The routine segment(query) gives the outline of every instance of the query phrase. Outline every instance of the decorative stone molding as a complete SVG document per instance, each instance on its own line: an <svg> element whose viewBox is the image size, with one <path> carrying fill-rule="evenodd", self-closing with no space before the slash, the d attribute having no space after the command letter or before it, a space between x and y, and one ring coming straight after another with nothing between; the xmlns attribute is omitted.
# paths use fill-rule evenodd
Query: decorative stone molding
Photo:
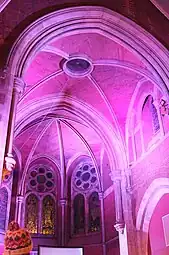
<svg viewBox="0 0 169 255"><path fill-rule="evenodd" d="M154 180L153 181L145 192L141 202L140 205L137 215L136 222L136 229L140 236L139 245L141 252L140 254L144 254L148 255L147 251L148 241L148 234L151 218L155 209L157 205L160 200L164 195L169 193L169 178L158 178Z"/></svg>
<svg viewBox="0 0 169 255"><path fill-rule="evenodd" d="M8 4L11 0L1 0L0 3L0 11L1 13Z"/></svg>
<svg viewBox="0 0 169 255"><path fill-rule="evenodd" d="M162 1L160 0L150 0L156 7L159 11L169 19L169 0Z"/></svg>
<svg viewBox="0 0 169 255"><path fill-rule="evenodd" d="M18 204L22 204L24 201L24 196L20 195L17 195L17 202Z"/></svg>
<svg viewBox="0 0 169 255"><path fill-rule="evenodd" d="M59 205L62 206L66 206L67 204L67 200L65 199L60 199L59 201Z"/></svg>
<svg viewBox="0 0 169 255"><path fill-rule="evenodd" d="M23 94L25 87L25 83L22 78L18 77L15 77L14 80L14 87L13 88L14 92L19 94L19 95Z"/></svg>

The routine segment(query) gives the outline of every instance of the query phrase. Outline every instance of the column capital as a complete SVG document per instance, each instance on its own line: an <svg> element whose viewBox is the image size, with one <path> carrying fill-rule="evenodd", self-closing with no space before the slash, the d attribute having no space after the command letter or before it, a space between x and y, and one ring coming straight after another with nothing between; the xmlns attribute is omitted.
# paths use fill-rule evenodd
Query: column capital
<svg viewBox="0 0 169 255"><path fill-rule="evenodd" d="M60 198L59 203L61 206L65 206L67 203L67 199L61 199Z"/></svg>
<svg viewBox="0 0 169 255"><path fill-rule="evenodd" d="M121 174L122 170L118 169L114 170L109 174L109 175L111 179L113 182L120 181L122 180L122 175Z"/></svg>
<svg viewBox="0 0 169 255"><path fill-rule="evenodd" d="M13 88L14 92L18 93L19 94L23 94L25 87L25 83L23 79L19 77L14 77L14 87Z"/></svg>
<svg viewBox="0 0 169 255"><path fill-rule="evenodd" d="M102 191L100 192L98 192L99 198L99 200L103 200L104 198L104 192Z"/></svg>
<svg viewBox="0 0 169 255"><path fill-rule="evenodd" d="M114 227L118 233L119 232L121 234L125 233L124 232L125 223L123 222L119 222L115 223Z"/></svg>
<svg viewBox="0 0 169 255"><path fill-rule="evenodd" d="M24 199L24 196L20 195L17 195L17 203L23 203Z"/></svg>

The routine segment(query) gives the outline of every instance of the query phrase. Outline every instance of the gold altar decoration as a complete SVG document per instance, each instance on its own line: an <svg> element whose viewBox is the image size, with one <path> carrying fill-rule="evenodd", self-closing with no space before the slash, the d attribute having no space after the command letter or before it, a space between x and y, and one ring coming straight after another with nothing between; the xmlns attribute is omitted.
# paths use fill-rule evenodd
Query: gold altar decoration
<svg viewBox="0 0 169 255"><path fill-rule="evenodd" d="M3 255L20 255L29 254L32 249L32 242L31 237L27 229L24 229L20 228L18 223L14 221L10 222L12 223L9 223L8 229L5 235L4 244L5 251L4 251Z"/></svg>

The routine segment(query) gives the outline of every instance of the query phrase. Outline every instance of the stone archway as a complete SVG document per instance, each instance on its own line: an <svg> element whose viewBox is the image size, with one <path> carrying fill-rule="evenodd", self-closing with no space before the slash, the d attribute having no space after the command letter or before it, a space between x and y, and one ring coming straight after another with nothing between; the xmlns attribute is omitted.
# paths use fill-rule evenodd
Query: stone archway
<svg viewBox="0 0 169 255"><path fill-rule="evenodd" d="M149 229L151 218L155 209L155 208L160 200L165 194L169 193L169 179L167 178L159 178L154 180L146 191L142 199L138 212L137 216L136 227L138 232L139 242L139 249L140 255L143 254L148 255L148 247L149 243L148 236Z"/></svg>
<svg viewBox="0 0 169 255"><path fill-rule="evenodd" d="M168 90L167 86L169 70L169 66L166 64L168 59L168 52L158 41L140 27L133 22L122 16L114 12L102 7L76 7L55 12L47 15L39 19L30 26L23 32L14 45L9 55L7 66L10 75L8 81L11 88L8 99L8 103L10 104L12 95L12 86L15 78L22 78L25 71L33 57L40 50L43 45L54 37L59 38L78 33L97 33L105 36L124 46L135 53L142 60L153 75L159 87L162 89L168 98ZM127 162L124 145L119 136L115 140L119 140L118 144L113 143L109 146L110 154L113 155L113 146L117 148L117 152L123 152L121 153L116 153L116 157L117 165L122 171L127 169ZM121 236L121 242L127 246L127 236ZM118 132L118 125L114 116L114 127ZM125 254L132 254L132 249L127 250L127 247L125 250ZM127 202L125 211L128 211ZM110 132L106 139L111 136ZM124 191L124 196L126 195Z"/></svg>

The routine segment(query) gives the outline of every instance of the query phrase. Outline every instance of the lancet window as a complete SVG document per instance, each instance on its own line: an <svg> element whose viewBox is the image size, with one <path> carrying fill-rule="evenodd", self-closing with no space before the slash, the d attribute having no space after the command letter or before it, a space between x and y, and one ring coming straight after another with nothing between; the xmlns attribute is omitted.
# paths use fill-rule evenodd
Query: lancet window
<svg viewBox="0 0 169 255"><path fill-rule="evenodd" d="M73 227L73 234L86 234L92 232L96 232L100 231L100 219L101 215L100 206L100 202L98 193L99 191L98 182L98 178L97 173L95 168L91 162L82 162L77 166L72 175L72 187L73 209L72 215Z"/></svg>
<svg viewBox="0 0 169 255"><path fill-rule="evenodd" d="M54 170L46 166L42 165L36 165L29 170L27 179L26 184L26 192L25 215L25 226L32 234L55 235L56 211L56 196L55 198L56 191L56 180Z"/></svg>

